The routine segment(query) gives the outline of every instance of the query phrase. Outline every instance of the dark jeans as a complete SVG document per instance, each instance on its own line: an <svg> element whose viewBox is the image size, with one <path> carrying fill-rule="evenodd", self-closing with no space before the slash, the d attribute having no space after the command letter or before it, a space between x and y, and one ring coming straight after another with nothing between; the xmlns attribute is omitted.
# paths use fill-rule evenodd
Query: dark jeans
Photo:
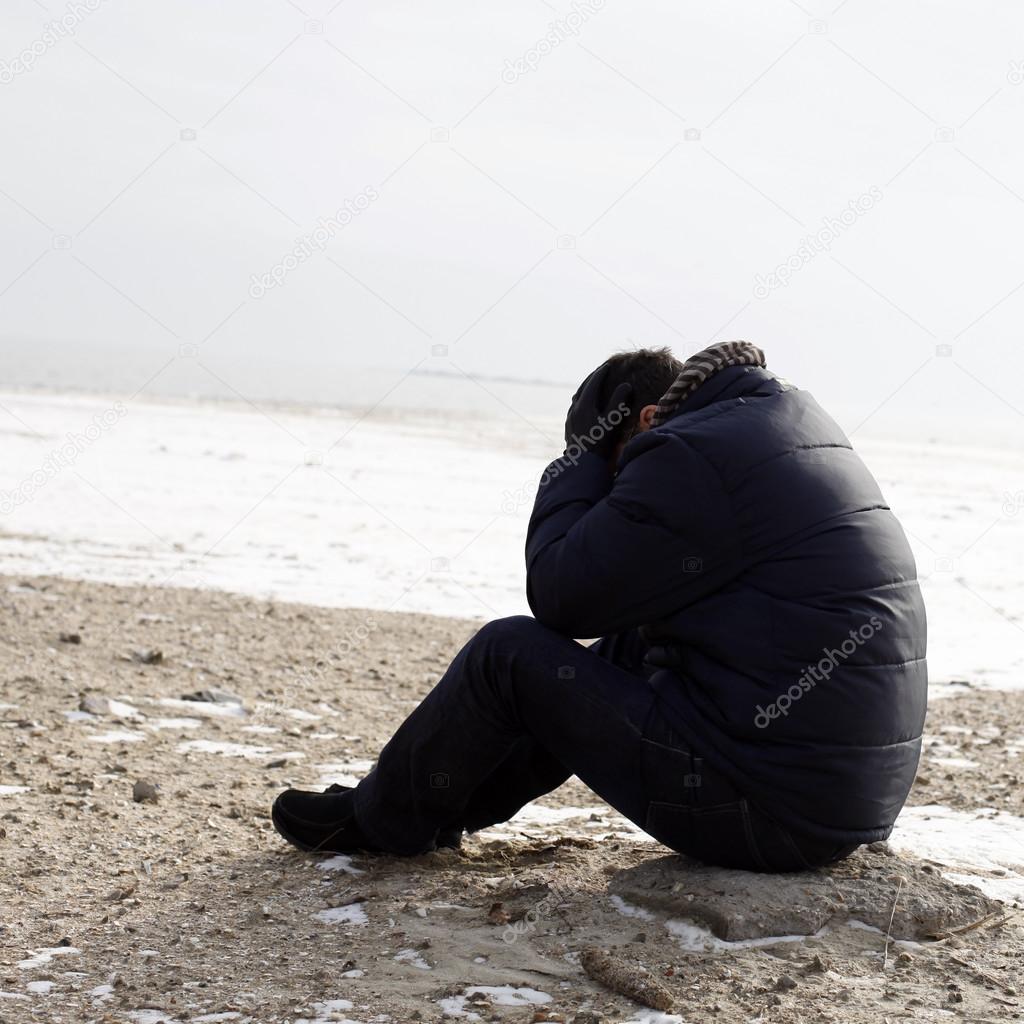
<svg viewBox="0 0 1024 1024"><path fill-rule="evenodd" d="M575 775L611 806L666 846L710 864L759 871L791 871L820 866L845 857L853 848L799 836L775 823L766 811L752 806L724 776L712 770L668 727L642 661L646 648L636 631L609 637L587 649L526 617L512 617L487 624L457 655L444 677L397 731L355 793L356 819L365 836L386 851L411 855L431 848L440 829L460 824L471 832L508 820L527 803L553 790Z"/></svg>

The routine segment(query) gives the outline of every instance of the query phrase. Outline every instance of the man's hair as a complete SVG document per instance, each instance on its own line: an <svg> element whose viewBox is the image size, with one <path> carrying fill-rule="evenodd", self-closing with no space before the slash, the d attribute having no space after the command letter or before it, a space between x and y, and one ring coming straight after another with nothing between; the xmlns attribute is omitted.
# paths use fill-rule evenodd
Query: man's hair
<svg viewBox="0 0 1024 1024"><path fill-rule="evenodd" d="M612 390L621 383L628 382L633 385L634 395L630 405L630 414L625 421L624 430L626 436L631 436L639 422L641 410L648 405L656 405L671 387L683 369L683 363L674 357L668 347L653 349L639 349L616 354L606 361L610 367L609 382Z"/></svg>

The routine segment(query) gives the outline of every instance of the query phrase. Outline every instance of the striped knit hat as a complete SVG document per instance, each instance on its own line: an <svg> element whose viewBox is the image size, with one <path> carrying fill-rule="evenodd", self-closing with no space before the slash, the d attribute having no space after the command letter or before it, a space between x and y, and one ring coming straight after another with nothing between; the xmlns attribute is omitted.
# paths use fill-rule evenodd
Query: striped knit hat
<svg viewBox="0 0 1024 1024"><path fill-rule="evenodd" d="M687 398L712 376L724 369L735 366L766 366L765 356L762 350L748 341L733 341L711 346L687 359L680 374L669 390L660 401L652 422L653 427L660 426L670 418Z"/></svg>

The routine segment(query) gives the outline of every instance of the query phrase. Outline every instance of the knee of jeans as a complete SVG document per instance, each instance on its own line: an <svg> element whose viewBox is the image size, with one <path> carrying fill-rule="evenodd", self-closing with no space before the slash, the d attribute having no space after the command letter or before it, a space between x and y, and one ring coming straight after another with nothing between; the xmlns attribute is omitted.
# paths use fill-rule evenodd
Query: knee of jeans
<svg viewBox="0 0 1024 1024"><path fill-rule="evenodd" d="M544 628L536 619L528 616L521 615L507 617L489 622L478 631L470 642L475 647L480 647L497 644L510 643L517 647L522 645L524 641Z"/></svg>

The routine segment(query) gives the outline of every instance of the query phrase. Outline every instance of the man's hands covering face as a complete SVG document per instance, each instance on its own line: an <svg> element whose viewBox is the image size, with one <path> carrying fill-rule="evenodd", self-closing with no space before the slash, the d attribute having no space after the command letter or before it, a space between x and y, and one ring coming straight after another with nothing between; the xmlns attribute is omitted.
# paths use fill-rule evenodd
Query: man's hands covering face
<svg viewBox="0 0 1024 1024"><path fill-rule="evenodd" d="M567 453L574 445L609 460L622 433L622 424L629 417L634 388L627 382L616 382L611 376L611 367L605 363L586 379L573 397L566 422L565 437Z"/></svg>

